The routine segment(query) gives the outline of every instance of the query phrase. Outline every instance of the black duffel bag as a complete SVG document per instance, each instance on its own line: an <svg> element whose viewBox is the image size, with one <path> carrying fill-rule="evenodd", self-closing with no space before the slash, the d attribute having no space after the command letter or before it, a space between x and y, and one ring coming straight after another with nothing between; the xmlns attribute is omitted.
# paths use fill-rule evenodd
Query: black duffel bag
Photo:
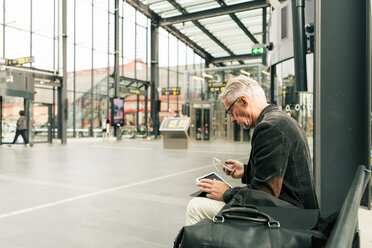
<svg viewBox="0 0 372 248"><path fill-rule="evenodd" d="M174 247L187 248L196 248L201 247L205 248L214 247L235 248L252 247L279 248L286 247L293 248L322 247L326 242L327 237L322 233L313 229L316 227L319 214L319 210L293 208L273 207L264 207L227 205L215 216L213 220L206 219L199 222L194 225L183 227L175 240Z"/></svg>

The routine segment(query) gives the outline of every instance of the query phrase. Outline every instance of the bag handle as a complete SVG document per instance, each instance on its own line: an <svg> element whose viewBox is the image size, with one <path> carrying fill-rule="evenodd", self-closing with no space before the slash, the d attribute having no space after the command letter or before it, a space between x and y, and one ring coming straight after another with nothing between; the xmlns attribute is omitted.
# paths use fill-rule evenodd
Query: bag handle
<svg viewBox="0 0 372 248"><path fill-rule="evenodd" d="M268 215L264 213L260 212L256 209L252 208L240 207L230 207L230 208L222 210L220 214L214 217L213 219L216 223L216 220L221 218L222 223L226 219L230 219L247 221L251 221L259 223L267 224L269 228L278 228L280 227L280 223L272 218Z"/></svg>

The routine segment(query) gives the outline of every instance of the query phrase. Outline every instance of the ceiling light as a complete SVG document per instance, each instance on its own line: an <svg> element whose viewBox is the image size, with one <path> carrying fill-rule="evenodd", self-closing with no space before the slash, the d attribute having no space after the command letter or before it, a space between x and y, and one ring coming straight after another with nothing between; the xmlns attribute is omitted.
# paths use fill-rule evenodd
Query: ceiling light
<svg viewBox="0 0 372 248"><path fill-rule="evenodd" d="M194 75L193 78L194 79L205 81L204 78Z"/></svg>
<svg viewBox="0 0 372 248"><path fill-rule="evenodd" d="M207 78L213 79L213 76L208 74L204 72L203 71L202 75Z"/></svg>
<svg viewBox="0 0 372 248"><path fill-rule="evenodd" d="M251 73L246 71L242 69L241 68L240 72L248 76L249 78L251 74Z"/></svg>

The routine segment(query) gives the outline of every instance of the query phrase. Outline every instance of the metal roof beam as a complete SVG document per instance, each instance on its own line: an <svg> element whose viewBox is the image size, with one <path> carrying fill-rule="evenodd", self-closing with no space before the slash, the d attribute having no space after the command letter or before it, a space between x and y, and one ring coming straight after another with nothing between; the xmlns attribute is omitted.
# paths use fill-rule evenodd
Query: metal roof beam
<svg viewBox="0 0 372 248"><path fill-rule="evenodd" d="M232 56L218 57L214 58L209 61L211 63L217 63L229 61L244 60L253 59L257 59L262 57L262 55L258 54L259 55L248 54L244 54L242 55L236 55Z"/></svg>
<svg viewBox="0 0 372 248"><path fill-rule="evenodd" d="M129 86L135 83L139 83L143 85L150 85L150 81L148 81L132 78L123 76L119 76L120 81L130 81L130 84L126 86Z"/></svg>
<svg viewBox="0 0 372 248"><path fill-rule="evenodd" d="M144 5L141 1L135 0L123 0L140 12L153 21L159 21L161 18L158 14L151 10L149 6L145 4Z"/></svg>
<svg viewBox="0 0 372 248"><path fill-rule="evenodd" d="M213 17L234 13L236 13L251 10L266 7L271 5L265 0L257 0L238 4L227 5L217 8L210 9L202 11L192 13L188 13L180 10L179 11L184 14L180 15L167 18L164 18L158 23L162 26L172 25L173 24L185 22L198 20ZM174 6L179 10L174 4L174 3L178 5L175 1L171 0L167 1Z"/></svg>
<svg viewBox="0 0 372 248"><path fill-rule="evenodd" d="M259 43L252 33L250 32L240 20L234 13L230 13L229 15L235 22L246 35L250 38L253 43L257 44ZM216 0L220 5L224 7L229 6L222 0Z"/></svg>
<svg viewBox="0 0 372 248"><path fill-rule="evenodd" d="M187 45L192 49L200 56L206 60L209 60L214 57L210 54L205 50L185 35L183 34L177 29L173 26L172 25L168 25L168 26L163 27L164 29L183 42ZM141 1L137 0L123 0L133 7L139 11L152 21L153 23L158 24L162 19L159 15L150 9L148 5L142 3Z"/></svg>
<svg viewBox="0 0 372 248"><path fill-rule="evenodd" d="M196 43L186 36L173 26L167 26L162 28L169 32L180 40L186 44L191 48L200 56L206 60L209 60L214 57Z"/></svg>
<svg viewBox="0 0 372 248"><path fill-rule="evenodd" d="M191 22L196 26L211 39L216 43L229 54L232 56L235 56L235 54L219 40L210 32L202 25L198 21L194 20ZM166 0L171 4L184 15L188 14L188 12L180 5L175 1L173 0ZM239 61L240 64L244 64L244 62L243 61Z"/></svg>

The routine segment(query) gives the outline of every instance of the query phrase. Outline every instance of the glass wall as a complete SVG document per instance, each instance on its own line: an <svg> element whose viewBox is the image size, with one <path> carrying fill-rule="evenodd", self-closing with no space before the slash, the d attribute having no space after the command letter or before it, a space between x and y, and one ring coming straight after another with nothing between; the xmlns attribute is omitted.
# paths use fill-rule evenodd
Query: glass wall
<svg viewBox="0 0 372 248"><path fill-rule="evenodd" d="M114 69L114 1L88 0L72 0L67 2L67 62L68 136L81 134L85 136L92 135L92 131L99 130L110 116L109 99L114 96L112 76ZM8 1L0 0L0 37L1 43L0 56L9 59L33 56L35 61L24 66L58 72L61 77L63 72L62 57L62 0L45 1L41 0L26 0ZM150 20L141 13L123 1L119 1L119 70L121 76L144 81L150 81L150 53L151 49L150 34ZM194 53L192 49L163 29L159 27L159 55L160 79L158 91L162 102L160 116L173 116L177 110L181 112L184 101L184 90L174 95L161 95L161 88L172 89L182 87L186 70L204 68L204 60ZM144 123L145 99L145 89L140 82L130 83L131 87L140 90L140 94L121 91L121 96L125 97L125 111L133 118L132 123L137 125ZM37 102L57 105L56 90L50 89L37 96ZM148 98L148 112L151 112L150 99ZM54 114L58 113L54 107Z"/></svg>
<svg viewBox="0 0 372 248"><path fill-rule="evenodd" d="M250 131L242 128L236 124L231 124L231 122L226 114L224 105L217 98L230 79L239 75L246 75L256 80L261 85L265 92L267 99L269 99L270 93L270 74L266 71L266 67L261 64L253 63L244 65L203 69L201 64L194 64L195 70L191 70L186 72L184 77L185 81L181 91L185 91L187 105L189 109L191 120L190 136L198 140L205 140L205 136L210 140L218 140L216 139L231 141L246 142L250 141ZM197 121L200 119L199 113L207 113L208 118L204 117L201 119L202 125ZM204 135L203 128L208 127L208 136Z"/></svg>
<svg viewBox="0 0 372 248"><path fill-rule="evenodd" d="M261 85L265 92L267 98L269 99L270 93L270 74L266 71L266 67L261 64L253 63L255 64L250 64L238 66L222 67L215 68L211 69L202 69L198 68L195 70L186 71L185 78L186 81L183 87L183 90L187 91L186 98L188 102L208 100L215 100L224 88L230 79L239 75L245 75L250 77L256 80Z"/></svg>
<svg viewBox="0 0 372 248"><path fill-rule="evenodd" d="M307 77L308 91L304 92L297 92L296 87L295 76L294 59L290 59L274 66L276 72L274 76L275 88L277 92L277 104L282 111L296 119L297 121L304 130L308 136L308 137L312 137L313 133L313 54L307 54Z"/></svg>
<svg viewBox="0 0 372 248"><path fill-rule="evenodd" d="M159 36L159 44L160 42L159 52L162 56L159 57L159 86L160 94L159 98L161 102L160 122L164 116L175 116L177 111L182 114L182 107L185 103L187 90L183 87L184 83L185 71L189 69L200 69L205 68L205 61L199 56L189 47L160 27ZM178 90L179 95L173 93Z"/></svg>

